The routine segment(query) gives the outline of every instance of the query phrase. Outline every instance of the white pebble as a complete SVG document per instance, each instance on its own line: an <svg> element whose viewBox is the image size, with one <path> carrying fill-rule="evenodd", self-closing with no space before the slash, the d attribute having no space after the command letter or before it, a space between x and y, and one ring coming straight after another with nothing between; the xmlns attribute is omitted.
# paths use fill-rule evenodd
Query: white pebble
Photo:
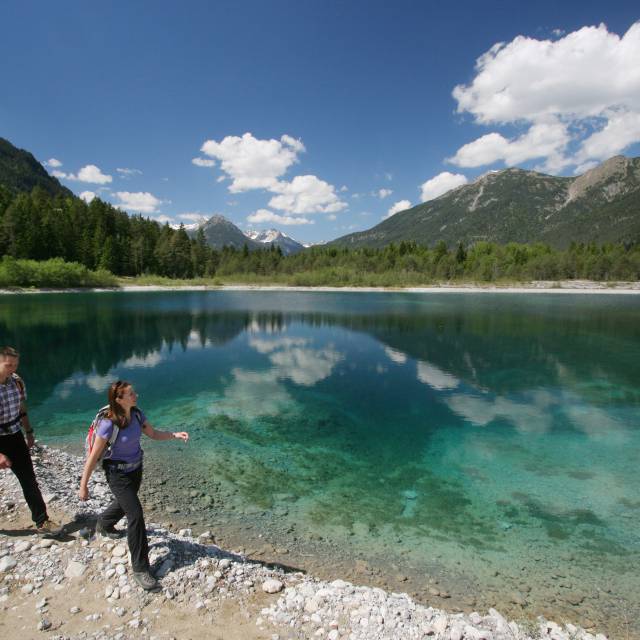
<svg viewBox="0 0 640 640"><path fill-rule="evenodd" d="M267 593L271 593L271 594L280 592L284 587L283 583L281 581L274 579L267 579L262 585L262 590Z"/></svg>

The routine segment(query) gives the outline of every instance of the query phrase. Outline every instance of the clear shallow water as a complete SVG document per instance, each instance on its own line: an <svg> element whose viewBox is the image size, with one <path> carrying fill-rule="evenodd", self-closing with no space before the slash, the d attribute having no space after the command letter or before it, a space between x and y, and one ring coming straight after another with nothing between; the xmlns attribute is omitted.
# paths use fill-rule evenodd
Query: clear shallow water
<svg viewBox="0 0 640 640"><path fill-rule="evenodd" d="M512 613L543 613L575 620L588 619L609 629L638 632L639 573L640 454L640 299L634 296L486 294L164 292L3 296L0 300L0 342L17 345L23 355L21 370L29 386L31 411L43 441L77 444L114 378L131 379L150 420L159 427L186 426L193 436L188 446L147 444L148 461L182 518L240 530L250 543L261 540L289 548L293 565L353 568L370 581L424 595L433 590L451 593L451 602L477 608L495 604ZM167 500L151 493L149 499L160 511ZM521 609L514 591L529 603Z"/></svg>

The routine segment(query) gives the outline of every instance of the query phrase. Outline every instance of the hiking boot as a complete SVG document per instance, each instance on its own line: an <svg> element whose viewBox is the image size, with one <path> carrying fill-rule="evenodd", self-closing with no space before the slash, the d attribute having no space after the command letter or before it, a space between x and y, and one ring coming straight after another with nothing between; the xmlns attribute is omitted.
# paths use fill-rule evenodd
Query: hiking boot
<svg viewBox="0 0 640 640"><path fill-rule="evenodd" d="M156 591L162 588L153 575L148 571L137 572L133 572L133 576L138 585L147 591Z"/></svg>
<svg viewBox="0 0 640 640"><path fill-rule="evenodd" d="M63 526L55 522L50 519L47 519L35 527L38 534L46 537L53 538L57 537L62 534L64 530Z"/></svg>
<svg viewBox="0 0 640 640"><path fill-rule="evenodd" d="M95 533L99 535L113 539L119 539L125 537L125 531L121 530L118 530L113 527L107 528L97 522Z"/></svg>

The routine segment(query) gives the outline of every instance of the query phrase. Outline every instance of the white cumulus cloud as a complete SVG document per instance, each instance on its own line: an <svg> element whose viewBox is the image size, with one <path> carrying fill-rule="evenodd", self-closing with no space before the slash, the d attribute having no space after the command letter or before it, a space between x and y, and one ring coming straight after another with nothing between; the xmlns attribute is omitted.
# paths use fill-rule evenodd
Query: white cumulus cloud
<svg viewBox="0 0 640 640"><path fill-rule="evenodd" d="M445 171L426 181L421 186L421 201L424 202L431 200L451 190L467 183L468 179L463 174L455 174Z"/></svg>
<svg viewBox="0 0 640 640"><path fill-rule="evenodd" d="M631 141L640 141L640 109L636 112L629 112L611 113L602 129L594 133L583 142L578 154L578 160L584 162L591 158L605 159L619 153L629 145Z"/></svg>
<svg viewBox="0 0 640 640"><path fill-rule="evenodd" d="M499 161L512 165L542 157L542 168L556 171L572 165L603 160L640 141L640 24L636 21L623 36L610 32L604 24L582 28L555 40L540 40L520 35L508 43L497 43L477 60L475 77L469 85L457 85L453 92L459 113L469 113L478 124L492 126L510 125L522 129L520 133L508 137L495 131L482 136L459 149L450 161L459 166L476 167Z"/></svg>
<svg viewBox="0 0 640 640"><path fill-rule="evenodd" d="M374 195L375 195L381 199L383 199L391 195L392 195L393 191L390 189L382 188L375 192L374 191Z"/></svg>
<svg viewBox="0 0 640 640"><path fill-rule="evenodd" d="M274 223L287 226L292 225L299 225L314 224L314 221L300 216L283 216L272 212L266 209L260 209L246 217L249 223Z"/></svg>
<svg viewBox="0 0 640 640"><path fill-rule="evenodd" d="M57 170L52 171L52 175L56 178L89 183L96 184L104 184L111 183L113 179L111 175L104 174L96 165L90 164L81 168L78 174L67 173ZM61 166L61 162L60 164L56 166Z"/></svg>
<svg viewBox="0 0 640 640"><path fill-rule="evenodd" d="M90 164L81 168L76 176L68 176L69 179L87 183L100 184L104 184L111 183L113 179L111 175L104 174L96 165Z"/></svg>
<svg viewBox="0 0 640 640"><path fill-rule="evenodd" d="M63 163L57 159L52 157L44 162L43 164L46 166L50 167L57 168L61 167Z"/></svg>
<svg viewBox="0 0 640 640"><path fill-rule="evenodd" d="M395 203L388 211L385 217L388 218L401 211L408 209L412 206L410 200L402 200Z"/></svg>
<svg viewBox="0 0 640 640"><path fill-rule="evenodd" d="M291 182L281 181L273 185L270 190L278 194L269 200L269 206L293 214L326 213L333 213L343 210L347 205L337 197L334 186L312 175L295 176Z"/></svg>
<svg viewBox="0 0 640 640"><path fill-rule="evenodd" d="M219 142L212 140L205 141L201 148L202 153L220 162L221 169L232 181L229 187L230 192L241 192L253 189L269 189L275 185L277 181L298 159L298 155L306 150L302 142L288 135L283 135L279 140L273 139L263 140L255 138L251 133L247 132L242 137L234 136L227 136Z"/></svg>
<svg viewBox="0 0 640 640"><path fill-rule="evenodd" d="M91 191L84 191L78 196L88 204L89 203L96 197L96 193Z"/></svg>
<svg viewBox="0 0 640 640"><path fill-rule="evenodd" d="M567 164L563 157L564 150L570 141L567 125L557 122L551 122L534 124L521 136L509 139L496 132L487 134L460 148L450 162L463 167L477 167L501 161L510 166L518 164L535 158L549 158L549 164L560 169Z"/></svg>
<svg viewBox="0 0 640 640"><path fill-rule="evenodd" d="M144 213L151 214L157 212L158 208L164 201L147 192L116 192L115 195L118 200L117 205L125 209L139 213Z"/></svg>

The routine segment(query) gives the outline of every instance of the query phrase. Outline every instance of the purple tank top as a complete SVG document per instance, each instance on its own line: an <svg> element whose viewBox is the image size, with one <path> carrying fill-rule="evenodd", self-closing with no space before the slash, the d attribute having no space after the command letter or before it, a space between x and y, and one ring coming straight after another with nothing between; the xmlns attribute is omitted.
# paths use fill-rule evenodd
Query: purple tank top
<svg viewBox="0 0 640 640"><path fill-rule="evenodd" d="M108 459L115 460L130 464L140 462L142 458L142 451L140 443L142 432L142 426L146 420L145 415L139 410L132 410L131 416L131 420L128 426L120 430L117 438L112 448L112 452ZM111 437L113 430L113 424L111 420L107 419L103 419L98 423L97 432L98 436L107 440Z"/></svg>

